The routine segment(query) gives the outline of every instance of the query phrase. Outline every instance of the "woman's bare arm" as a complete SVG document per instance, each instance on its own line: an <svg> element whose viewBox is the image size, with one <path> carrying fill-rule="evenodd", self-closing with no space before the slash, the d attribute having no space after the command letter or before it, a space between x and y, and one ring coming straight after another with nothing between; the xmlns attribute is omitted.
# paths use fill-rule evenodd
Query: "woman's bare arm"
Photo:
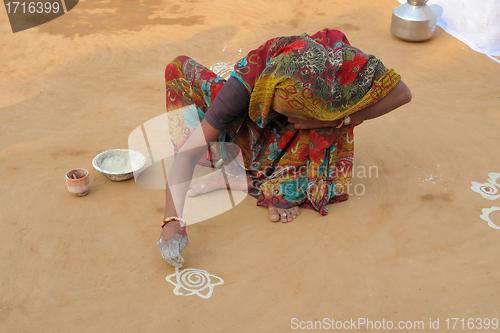
<svg viewBox="0 0 500 333"><path fill-rule="evenodd" d="M213 127L204 119L195 130L180 150L175 159L168 177L168 185L166 191L165 213L164 218L175 216L182 217L182 213L186 196L191 182L195 167L200 158L207 152L211 143L216 142L221 132ZM177 235L186 236L185 226L183 226L177 221L173 221L166 224L161 233L160 237L166 242L172 239Z"/></svg>
<svg viewBox="0 0 500 333"><path fill-rule="evenodd" d="M361 122L365 120L376 118L385 114L411 101L412 96L409 87L402 81L400 81L389 94L388 94L378 102L355 113L350 116L353 123ZM298 118L288 117L289 122L294 123L297 129L306 129L328 127L337 127L343 119L332 121L306 120Z"/></svg>
<svg viewBox="0 0 500 333"><path fill-rule="evenodd" d="M203 120L179 151L175 159L168 177L168 185L166 193L165 213L165 217L177 216L181 217L186 195L189 189L190 182L191 182L195 167L200 158L208 151L210 144L214 143L222 132L214 128L205 120Z"/></svg>
<svg viewBox="0 0 500 333"><path fill-rule="evenodd" d="M410 102L412 97L410 89L407 86L403 81L399 81L393 90L378 102L370 106L351 115L351 121L355 123L370 119L376 118L394 110L399 107Z"/></svg>

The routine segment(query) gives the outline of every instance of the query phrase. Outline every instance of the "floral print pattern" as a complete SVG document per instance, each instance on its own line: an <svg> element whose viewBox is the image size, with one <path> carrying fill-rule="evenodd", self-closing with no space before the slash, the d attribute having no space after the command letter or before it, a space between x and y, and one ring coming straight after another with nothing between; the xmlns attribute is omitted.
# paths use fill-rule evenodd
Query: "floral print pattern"
<svg viewBox="0 0 500 333"><path fill-rule="evenodd" d="M287 120L288 115L305 119L335 120L374 104L394 88L401 78L394 71L386 69L380 61L373 56L365 54L350 45L344 35L338 31L325 29L311 36L306 35L277 38L268 41L236 63L232 76L244 84L251 96L248 115L234 121L230 129L221 134L220 141L233 142L240 147L246 168L253 176L249 194L257 198L257 205L287 208L298 206L315 210L325 216L328 212L328 204L347 200L353 165L354 142L353 125L337 128L326 128L298 130ZM171 129L172 140L179 149L208 108L226 81L190 58L181 55L168 65L165 74L167 89L167 110L175 120ZM173 112L183 106L196 105L196 112L185 113ZM211 156L212 160L225 156L226 152L219 151L217 156Z"/></svg>

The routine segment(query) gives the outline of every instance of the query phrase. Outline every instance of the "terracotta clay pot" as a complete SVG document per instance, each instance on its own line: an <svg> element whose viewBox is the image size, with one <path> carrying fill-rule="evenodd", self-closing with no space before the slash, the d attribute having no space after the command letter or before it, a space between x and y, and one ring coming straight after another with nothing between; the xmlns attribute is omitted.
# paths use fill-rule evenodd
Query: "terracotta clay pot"
<svg viewBox="0 0 500 333"><path fill-rule="evenodd" d="M78 168L77 169L73 169L67 172L66 177L66 184L69 192L76 196L85 196L88 192L90 188L90 178L89 173L86 169Z"/></svg>

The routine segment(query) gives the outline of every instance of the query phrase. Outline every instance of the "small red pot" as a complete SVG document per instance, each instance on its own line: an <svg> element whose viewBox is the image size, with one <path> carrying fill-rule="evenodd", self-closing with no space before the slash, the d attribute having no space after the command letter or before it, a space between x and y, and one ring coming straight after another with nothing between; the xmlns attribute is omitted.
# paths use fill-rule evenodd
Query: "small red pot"
<svg viewBox="0 0 500 333"><path fill-rule="evenodd" d="M89 173L86 169L78 168L70 170L66 174L66 184L69 192L76 196L85 196L88 192L90 188L90 178Z"/></svg>

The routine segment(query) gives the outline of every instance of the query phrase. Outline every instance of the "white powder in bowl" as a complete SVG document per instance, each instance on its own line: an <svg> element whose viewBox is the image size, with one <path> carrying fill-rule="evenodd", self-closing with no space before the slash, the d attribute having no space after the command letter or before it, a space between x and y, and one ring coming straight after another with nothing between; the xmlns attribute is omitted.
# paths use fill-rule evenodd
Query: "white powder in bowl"
<svg viewBox="0 0 500 333"><path fill-rule="evenodd" d="M109 156L111 157L104 158L102 161L100 166L103 170L111 172L124 172L122 173L130 172L132 168L131 167L131 162L129 158L122 156Z"/></svg>
<svg viewBox="0 0 500 333"><path fill-rule="evenodd" d="M141 156L134 154L130 155L128 151L116 151L111 155L107 156L103 156L103 157L99 164L100 168L105 171L113 173L125 173L132 172L133 169L140 166L142 161Z"/></svg>

